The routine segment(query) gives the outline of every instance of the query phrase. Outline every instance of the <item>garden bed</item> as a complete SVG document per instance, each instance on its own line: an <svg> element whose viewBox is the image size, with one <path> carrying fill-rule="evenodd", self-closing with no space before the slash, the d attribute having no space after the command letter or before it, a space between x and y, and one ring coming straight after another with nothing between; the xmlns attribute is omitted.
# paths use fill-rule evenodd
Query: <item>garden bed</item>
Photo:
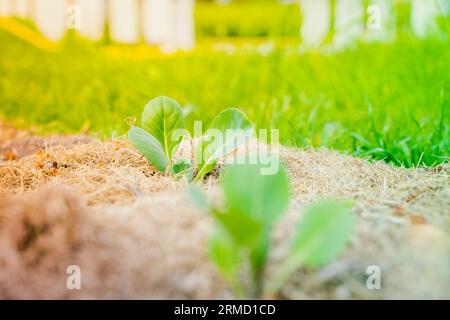
<svg viewBox="0 0 450 320"><path fill-rule="evenodd" d="M207 257L208 237L213 221L192 203L185 191L187 182L162 175L151 168L145 159L126 141L121 139L100 141L82 136L36 137L31 132L19 132L3 124L0 128L0 153L4 159L0 164L0 298L233 298L232 294ZM358 298L449 298L450 263L450 211L449 164L429 169L412 169L396 168L381 162L372 162L327 150L309 150L281 148L280 154L290 174L292 198L288 214L279 221L272 241L273 249L267 275L286 254L295 223L303 213L305 205L322 198L354 199L352 213L355 219L351 242L340 259L319 270L299 269L284 286L276 298L300 299L307 298L345 299ZM66 267L79 264L82 272L82 290L66 290ZM366 285L367 268L372 265L380 266L382 279L381 290L369 290ZM214 201L222 201L217 177L211 174L201 186Z"/></svg>

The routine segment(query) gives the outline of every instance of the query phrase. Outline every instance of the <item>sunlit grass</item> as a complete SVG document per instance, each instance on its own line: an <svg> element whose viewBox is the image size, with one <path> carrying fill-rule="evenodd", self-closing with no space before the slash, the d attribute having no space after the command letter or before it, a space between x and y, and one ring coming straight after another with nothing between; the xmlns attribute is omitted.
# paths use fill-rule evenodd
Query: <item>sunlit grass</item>
<svg viewBox="0 0 450 320"><path fill-rule="evenodd" d="M291 36L298 36L300 32L301 21L300 12L298 4L294 3L282 5L277 1L273 1L259 0L236 3L220 4L213 2L198 2L195 12L196 28L196 32L199 37L267 37L276 36L280 37Z"/></svg>
<svg viewBox="0 0 450 320"><path fill-rule="evenodd" d="M331 55L299 54L294 44L281 45L275 42L271 44L272 49L261 54L257 43L250 49L237 50L234 54L214 50L211 43L200 41L197 51L164 56L151 49L133 49L97 45L71 40L65 41L63 52L58 54L46 53L30 46L0 30L0 42L5 44L0 52L0 115L30 124L37 124L46 131L77 131L88 128L92 133L100 132L107 136L124 134L128 128L123 119L129 116L139 116L143 106L149 99L161 95L172 96L182 104L189 120L199 119L208 122L221 110L231 106L241 107L260 128L279 128L283 144L301 146L324 146L405 166L434 165L448 160L449 143L450 51L446 42L438 40L419 41L404 39L394 44L360 44L357 49Z"/></svg>

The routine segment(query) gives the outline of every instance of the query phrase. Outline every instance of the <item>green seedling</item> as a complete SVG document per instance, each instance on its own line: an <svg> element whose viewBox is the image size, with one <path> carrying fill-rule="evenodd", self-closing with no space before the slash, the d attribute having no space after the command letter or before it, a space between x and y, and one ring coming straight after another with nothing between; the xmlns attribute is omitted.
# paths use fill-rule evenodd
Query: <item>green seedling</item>
<svg viewBox="0 0 450 320"><path fill-rule="evenodd" d="M308 207L304 216L298 224L290 250L290 254L281 265L273 277L268 283L266 289L267 293L272 295L277 292L282 285L296 269L302 266L313 268L317 268L326 265L335 259L345 248L351 234L353 221L350 211L350 203L346 202L331 200L326 200L314 204Z"/></svg>
<svg viewBox="0 0 450 320"><path fill-rule="evenodd" d="M324 201L309 207L297 227L289 254L276 271L273 276L266 281L265 274L270 248L270 240L275 222L286 212L289 201L289 187L288 178L282 164L276 175L261 175L261 165L233 165L226 168L222 181L224 197L224 208L218 208L210 204L201 192L193 187L189 189L190 196L199 206L210 213L216 221L216 229L210 240L210 257L222 275L229 283L238 298L260 298L265 295L275 295L287 279L300 267L319 267L328 263L338 256L344 248L351 231L352 221L348 204L335 201Z"/></svg>
<svg viewBox="0 0 450 320"><path fill-rule="evenodd" d="M254 129L252 122L239 110L235 108L228 108L217 115L205 135L201 137L196 149L196 159L198 170L195 181L200 181L204 179L205 175L214 169L218 161L247 141L247 139L253 135Z"/></svg>
<svg viewBox="0 0 450 320"><path fill-rule="evenodd" d="M206 175L215 168L219 160L237 148L254 134L253 124L248 119L240 110L233 108L228 108L216 116L207 132L199 138L195 152L195 164L189 159L182 158L176 160L172 157L176 152L183 138L189 135L184 126L184 117L180 105L173 99L166 97L159 97L151 100L145 107L141 119L142 128L134 126L128 131L128 137L131 142L159 172L177 175L183 175L190 181L202 181Z"/></svg>
<svg viewBox="0 0 450 320"><path fill-rule="evenodd" d="M182 140L182 135L174 140L172 135L175 130L184 129L184 118L181 107L175 100L167 97L159 97L151 100L145 107L141 119L142 128L134 126L128 131L128 138L132 143L146 158L155 168L162 172L165 172L173 168L173 156Z"/></svg>

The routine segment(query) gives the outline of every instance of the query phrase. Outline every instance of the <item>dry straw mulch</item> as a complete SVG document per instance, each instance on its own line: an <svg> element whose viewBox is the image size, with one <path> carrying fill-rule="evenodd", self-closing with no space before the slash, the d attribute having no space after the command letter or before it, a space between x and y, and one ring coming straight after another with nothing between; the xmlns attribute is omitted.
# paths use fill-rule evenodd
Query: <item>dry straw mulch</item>
<svg viewBox="0 0 450 320"><path fill-rule="evenodd" d="M211 219L192 204L185 193L186 183L155 172L134 148L125 141L75 140L57 145L45 145L46 138L38 151L21 158L0 162L0 298L232 298L232 294L207 258L207 244L212 225ZM450 210L449 165L428 169L413 169L395 168L381 162L374 163L325 150L281 149L281 156L290 174L293 198L289 211L278 224L272 241L273 249L267 274L268 278L287 252L292 233L307 204L325 198L354 199L355 228L350 245L339 259L320 270L299 269L284 286L278 297L295 299L302 298L450 298L450 250L449 246L450 224ZM82 291L68 291L65 286L67 265L80 265L82 272ZM368 265L379 265L382 271L382 290L368 290L366 286ZM216 177L209 177L203 187L211 198L221 201ZM0 153L5 144L0 141Z"/></svg>

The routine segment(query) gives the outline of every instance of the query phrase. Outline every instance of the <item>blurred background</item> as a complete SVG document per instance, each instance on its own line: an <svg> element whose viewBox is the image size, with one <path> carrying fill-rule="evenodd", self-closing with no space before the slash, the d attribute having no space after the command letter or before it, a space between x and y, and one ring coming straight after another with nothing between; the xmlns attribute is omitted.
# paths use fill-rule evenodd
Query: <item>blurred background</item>
<svg viewBox="0 0 450 320"><path fill-rule="evenodd" d="M126 117L139 117L144 104L154 96L167 95L180 101L189 120L203 120L207 122L220 111L231 106L242 108L259 128L279 128L283 144L301 147L325 147L409 167L423 165L431 166L448 161L450 142L448 107L450 100L450 0L236 0L230 1L150 0L0 0L0 117L20 127L36 126L41 132L88 132L106 137L123 135L127 130Z"/></svg>

